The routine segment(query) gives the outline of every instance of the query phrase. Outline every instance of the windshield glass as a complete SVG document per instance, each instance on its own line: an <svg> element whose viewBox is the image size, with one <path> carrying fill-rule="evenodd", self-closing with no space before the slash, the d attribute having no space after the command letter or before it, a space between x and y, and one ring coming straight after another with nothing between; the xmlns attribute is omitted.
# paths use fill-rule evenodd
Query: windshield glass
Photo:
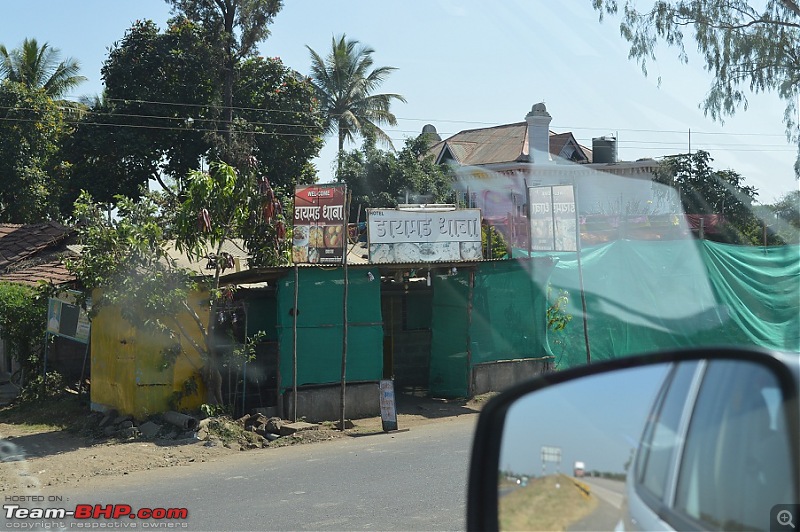
<svg viewBox="0 0 800 532"><path fill-rule="evenodd" d="M532 283L548 297L549 319L562 319L563 329L550 320L547 346L559 368L631 354L682 346L732 344L761 346L783 350L798 350L798 324L795 317L798 251L796 246L767 247L737 246L700 238L711 216L691 216L684 211L678 188L650 180L611 173L620 169L549 159L542 165L517 165L511 170L490 171L476 167L458 169L457 187L488 215L495 228L510 238L510 254L530 269ZM528 297L530 293L520 289L511 299ZM649 162L639 163L647 172Z"/></svg>

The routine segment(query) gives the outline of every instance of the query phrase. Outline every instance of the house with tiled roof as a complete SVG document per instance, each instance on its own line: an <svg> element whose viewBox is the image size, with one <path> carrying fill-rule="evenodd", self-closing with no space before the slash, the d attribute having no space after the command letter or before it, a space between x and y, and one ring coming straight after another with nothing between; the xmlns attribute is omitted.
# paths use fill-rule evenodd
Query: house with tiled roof
<svg viewBox="0 0 800 532"><path fill-rule="evenodd" d="M521 221L527 211L527 190L529 186L572 184L576 188L578 212L582 215L659 214L659 203L655 197L652 182L658 162L653 159L622 161L617 158L616 138L610 137L594 137L591 149L579 143L571 132L555 132L550 130L551 116L543 103L536 103L522 122L490 127L465 130L445 139L440 138L431 124L422 130L431 140L428 152L439 163L454 166L457 177L456 188L466 195L468 204L481 208L484 219L499 227L505 225L506 237L515 218Z"/></svg>
<svg viewBox="0 0 800 532"><path fill-rule="evenodd" d="M530 151L530 132L526 121L512 124L462 131L443 141L438 142L430 148L429 153L434 154L438 163L455 163L459 165L490 165L520 162L527 163L531 162ZM592 150L578 143L571 132L559 133L548 131L549 141L548 149L552 160L579 163L592 163Z"/></svg>
<svg viewBox="0 0 800 532"><path fill-rule="evenodd" d="M0 224L0 282L13 283L31 286L35 286L42 281L58 285L68 285L75 282L75 277L67 271L64 258L77 255L69 249L75 235L74 229L53 221L34 224ZM6 379L15 368L0 339L0 382ZM70 354L69 349L59 349L62 355Z"/></svg>
<svg viewBox="0 0 800 532"><path fill-rule="evenodd" d="M67 247L76 233L73 229L54 221L35 224L0 224L0 282L10 282L34 286L40 281L50 282L57 285L73 282L76 278L67 271L64 261L65 257L77 255Z"/></svg>

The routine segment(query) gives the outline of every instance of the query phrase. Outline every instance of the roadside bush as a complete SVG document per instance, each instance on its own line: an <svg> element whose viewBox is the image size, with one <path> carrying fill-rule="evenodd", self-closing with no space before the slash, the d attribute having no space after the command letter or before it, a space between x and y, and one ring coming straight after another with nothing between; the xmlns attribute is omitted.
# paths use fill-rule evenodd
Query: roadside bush
<svg viewBox="0 0 800 532"><path fill-rule="evenodd" d="M37 289L22 285L2 282L0 286L0 336L5 342L6 348L11 355L20 365L25 375L35 375L41 372L41 357L46 327L47 305L47 298Z"/></svg>
<svg viewBox="0 0 800 532"><path fill-rule="evenodd" d="M59 372L47 372L45 376L39 375L27 382L21 392L19 398L19 402L31 402L40 401L46 399L59 397L67 393L63 377Z"/></svg>

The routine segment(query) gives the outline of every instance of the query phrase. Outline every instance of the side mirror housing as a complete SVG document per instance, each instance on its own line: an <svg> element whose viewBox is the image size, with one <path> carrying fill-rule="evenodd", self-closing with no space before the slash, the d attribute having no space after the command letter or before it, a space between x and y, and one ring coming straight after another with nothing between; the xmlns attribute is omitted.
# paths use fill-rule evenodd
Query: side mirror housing
<svg viewBox="0 0 800 532"><path fill-rule="evenodd" d="M543 375L500 394L485 405L477 424L473 446L468 489L467 527L471 530L522 529L641 529L768 528L784 505L800 505L800 414L798 408L799 357L761 350L739 349L697 349L633 356Z"/></svg>

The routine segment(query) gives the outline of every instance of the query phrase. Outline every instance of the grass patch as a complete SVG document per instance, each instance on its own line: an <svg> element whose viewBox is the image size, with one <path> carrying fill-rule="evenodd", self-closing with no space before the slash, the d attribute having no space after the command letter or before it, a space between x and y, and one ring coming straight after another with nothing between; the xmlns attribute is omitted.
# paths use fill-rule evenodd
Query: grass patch
<svg viewBox="0 0 800 532"><path fill-rule="evenodd" d="M223 445L227 446L240 445L261 445L262 441L261 437L243 427L227 416L218 416L210 419L207 428L210 436L214 436L222 441Z"/></svg>
<svg viewBox="0 0 800 532"><path fill-rule="evenodd" d="M531 479L529 484L510 493L499 500L499 529L504 530L566 530L566 528L594 511L598 503L595 497L588 496L578 489L569 477L562 475L551 475L541 478Z"/></svg>

